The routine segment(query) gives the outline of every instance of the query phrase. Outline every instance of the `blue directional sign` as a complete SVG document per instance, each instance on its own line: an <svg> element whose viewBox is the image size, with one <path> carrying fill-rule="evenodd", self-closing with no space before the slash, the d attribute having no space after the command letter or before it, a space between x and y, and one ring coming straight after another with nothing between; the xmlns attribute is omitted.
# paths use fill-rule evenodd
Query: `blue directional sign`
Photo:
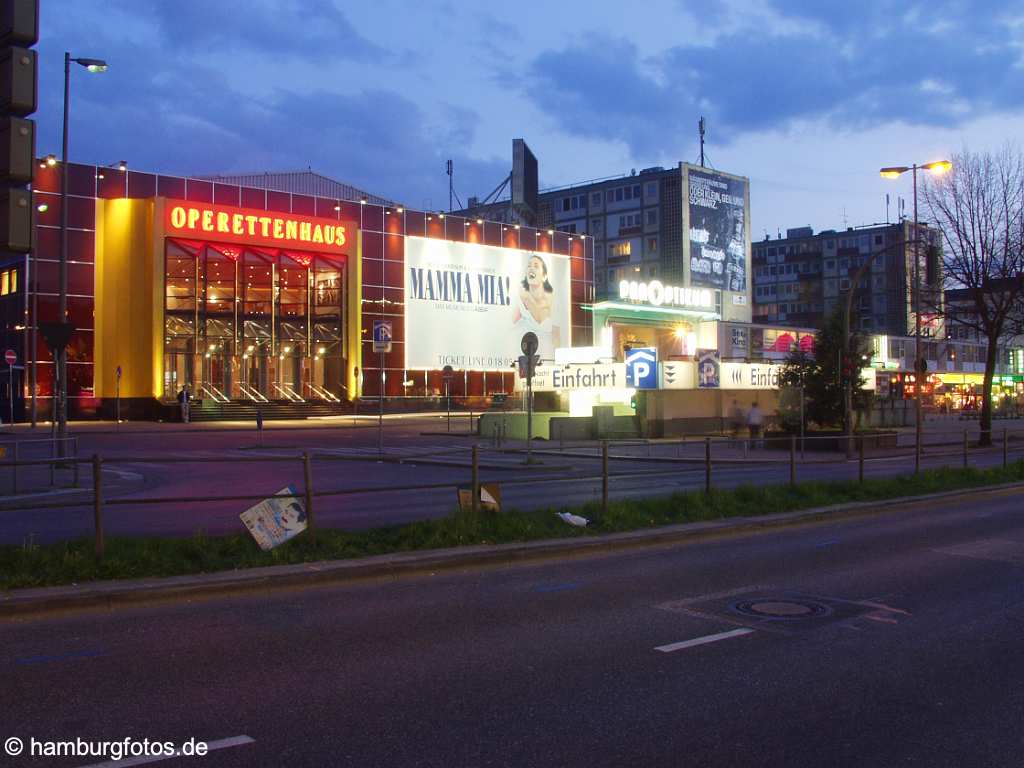
<svg viewBox="0 0 1024 768"><path fill-rule="evenodd" d="M375 320L373 324L373 351L376 353L390 353L392 349L392 325L391 321Z"/></svg>
<svg viewBox="0 0 1024 768"><path fill-rule="evenodd" d="M657 348L634 348L627 353L625 358L626 370L626 380L627 386L639 389L658 389L657 372Z"/></svg>

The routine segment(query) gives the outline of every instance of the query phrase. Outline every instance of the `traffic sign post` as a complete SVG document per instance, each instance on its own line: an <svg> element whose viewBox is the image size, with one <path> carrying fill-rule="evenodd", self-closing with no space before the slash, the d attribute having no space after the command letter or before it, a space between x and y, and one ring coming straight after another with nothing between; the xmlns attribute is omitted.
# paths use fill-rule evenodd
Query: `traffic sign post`
<svg viewBox="0 0 1024 768"><path fill-rule="evenodd" d="M385 385L386 377L384 368L385 364L385 354L390 353L392 349L392 321L375 320L373 326L373 345L374 351L379 353L380 370L379 414L378 427L378 453L381 460L383 456L383 420Z"/></svg>
<svg viewBox="0 0 1024 768"><path fill-rule="evenodd" d="M538 337L532 332L528 332L521 338L521 350L527 358L526 374L527 388L527 464L532 464L532 412L533 408L532 393L532 381L535 365L535 354L539 345Z"/></svg>
<svg viewBox="0 0 1024 768"><path fill-rule="evenodd" d="M446 365L443 369L443 377L445 385L445 395L447 415L447 431L450 432L450 403L450 382L454 374L454 370L451 365Z"/></svg>
<svg viewBox="0 0 1024 768"><path fill-rule="evenodd" d="M5 350L5 360L9 369L9 423L12 427L14 423L14 372L17 361L17 353L12 349Z"/></svg>
<svg viewBox="0 0 1024 768"><path fill-rule="evenodd" d="M120 365L116 368L115 403L115 417L116 425L115 429L119 431L120 417L120 386L122 375L122 369Z"/></svg>

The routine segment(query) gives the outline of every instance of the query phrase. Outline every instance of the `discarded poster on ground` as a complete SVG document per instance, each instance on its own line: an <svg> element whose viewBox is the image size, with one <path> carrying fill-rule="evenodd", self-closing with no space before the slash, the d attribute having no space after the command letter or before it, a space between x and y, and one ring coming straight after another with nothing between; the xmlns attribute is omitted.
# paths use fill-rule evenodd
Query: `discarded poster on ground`
<svg viewBox="0 0 1024 768"><path fill-rule="evenodd" d="M568 524L577 527L586 527L589 523L589 519L567 512L559 512L561 513L556 513L558 517Z"/></svg>
<svg viewBox="0 0 1024 768"><path fill-rule="evenodd" d="M484 483L479 485L480 498L479 501L479 507L482 511L495 512L500 512L500 508L501 496L499 484L495 483ZM458 489L458 501L461 510L472 510L472 490L471 486L460 486Z"/></svg>
<svg viewBox="0 0 1024 768"><path fill-rule="evenodd" d="M295 536L307 528L307 516L302 500L293 497L298 492L294 486L289 485L274 496L266 499L241 513L240 517L262 550L270 550Z"/></svg>

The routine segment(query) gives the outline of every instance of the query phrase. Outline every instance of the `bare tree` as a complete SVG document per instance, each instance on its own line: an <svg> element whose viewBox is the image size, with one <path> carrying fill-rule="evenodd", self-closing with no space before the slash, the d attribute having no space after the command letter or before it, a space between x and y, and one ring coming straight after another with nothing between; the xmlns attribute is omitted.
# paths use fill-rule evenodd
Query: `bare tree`
<svg viewBox="0 0 1024 768"><path fill-rule="evenodd" d="M982 406L980 417L981 443L991 445L992 400L991 393L1000 341L1021 332L1024 316L1024 158L1016 147L1008 145L998 152L974 154L966 150L954 157L952 170L944 176L926 180L923 195L926 205L944 238L943 263L947 288L965 288L970 301L969 306L956 314L956 321L987 341Z"/></svg>

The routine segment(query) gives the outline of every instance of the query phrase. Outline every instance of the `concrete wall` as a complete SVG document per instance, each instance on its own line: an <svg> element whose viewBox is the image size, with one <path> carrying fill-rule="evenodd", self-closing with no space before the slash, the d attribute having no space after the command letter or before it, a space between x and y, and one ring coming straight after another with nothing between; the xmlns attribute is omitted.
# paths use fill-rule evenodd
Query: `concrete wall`
<svg viewBox="0 0 1024 768"><path fill-rule="evenodd" d="M774 390L745 390L700 389L696 390L655 390L641 393L642 433L648 437L666 437L714 432L730 431L732 427L730 413L735 399L744 415L744 421L752 403L757 402L767 421L775 416L778 406L778 392Z"/></svg>

